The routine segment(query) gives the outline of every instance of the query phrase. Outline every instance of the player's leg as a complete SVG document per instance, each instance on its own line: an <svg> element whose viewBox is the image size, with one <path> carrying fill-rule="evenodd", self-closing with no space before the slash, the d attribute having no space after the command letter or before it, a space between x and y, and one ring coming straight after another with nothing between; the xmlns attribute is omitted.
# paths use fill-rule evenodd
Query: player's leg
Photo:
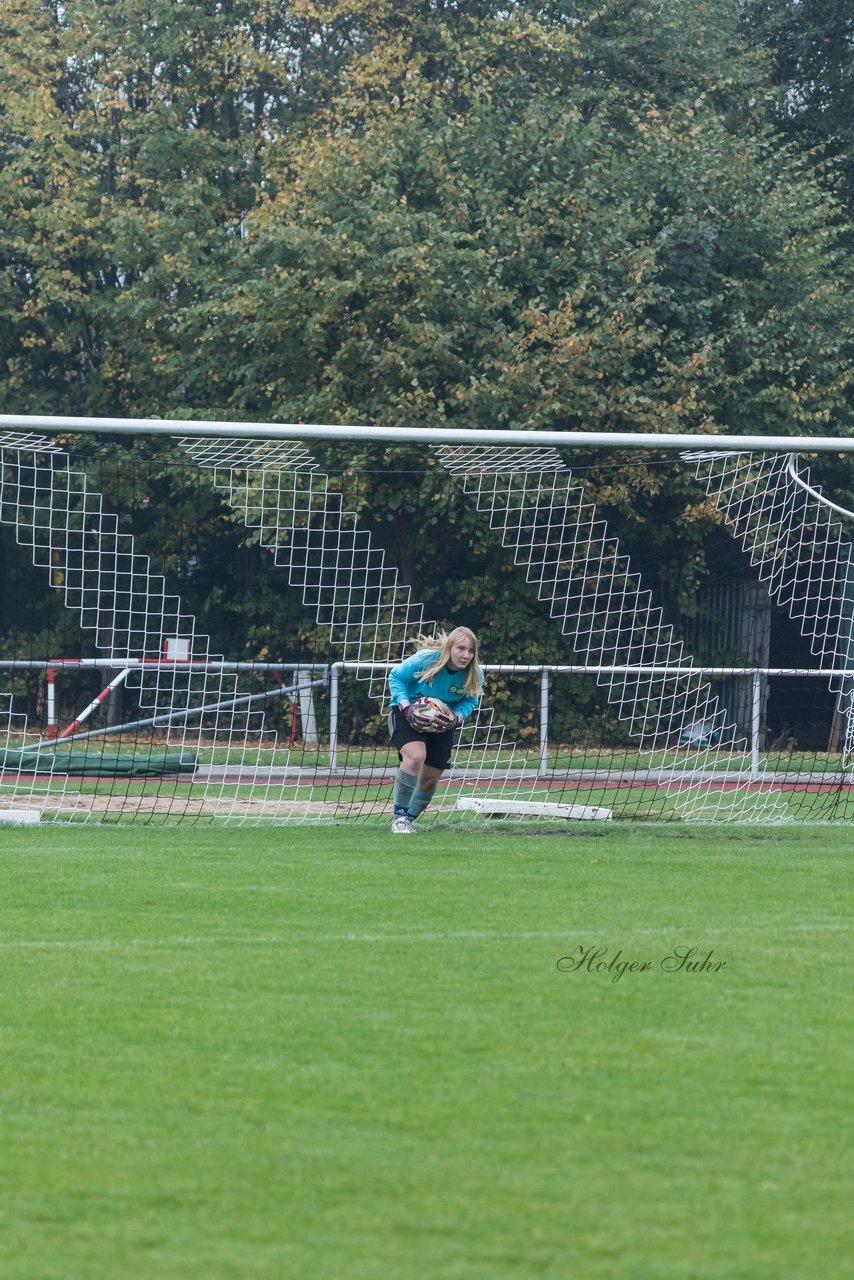
<svg viewBox="0 0 854 1280"><path fill-rule="evenodd" d="M396 834L414 834L409 807L412 797L416 790L426 755L427 747L424 735L411 728L403 716L395 708L389 719L392 743L398 750L399 767L394 779L392 832Z"/></svg>
<svg viewBox="0 0 854 1280"><path fill-rule="evenodd" d="M420 815L430 802L444 770L423 764L417 778L417 784L408 803L408 811L413 821Z"/></svg>
<svg viewBox="0 0 854 1280"><path fill-rule="evenodd" d="M399 751L400 764L395 780L393 797L395 810L408 808L413 793L420 784L420 779L425 767L424 762L427 747L421 742L411 742L402 745Z"/></svg>
<svg viewBox="0 0 854 1280"><path fill-rule="evenodd" d="M427 735L425 747L425 758L419 773L416 787L408 804L408 812L413 822L417 819L431 801L442 774L449 764L453 748L454 730L449 730L444 733Z"/></svg>

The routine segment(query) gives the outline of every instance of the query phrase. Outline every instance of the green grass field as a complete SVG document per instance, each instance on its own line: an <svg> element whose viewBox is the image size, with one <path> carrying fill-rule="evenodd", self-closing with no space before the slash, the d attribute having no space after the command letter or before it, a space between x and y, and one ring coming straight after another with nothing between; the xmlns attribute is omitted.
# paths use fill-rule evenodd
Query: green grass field
<svg viewBox="0 0 854 1280"><path fill-rule="evenodd" d="M0 1276L13 1280L721 1280L839 1280L853 1275L851 1089L854 1059L849 953L851 909L850 829L788 827L761 831L612 826L547 834L501 823L465 831L437 825L406 841L364 824L292 829L0 827ZM661 965L679 947L695 947L706 969L669 972Z"/></svg>

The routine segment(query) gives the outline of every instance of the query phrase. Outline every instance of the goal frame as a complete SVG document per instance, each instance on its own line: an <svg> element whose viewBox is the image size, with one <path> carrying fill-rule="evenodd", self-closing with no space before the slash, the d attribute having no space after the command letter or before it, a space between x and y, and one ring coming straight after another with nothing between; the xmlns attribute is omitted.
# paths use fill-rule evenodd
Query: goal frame
<svg viewBox="0 0 854 1280"><path fill-rule="evenodd" d="M439 451L456 450L458 460L447 468L465 471L467 451L503 450L506 459L520 458L520 471L538 470L533 451L648 451L677 453L688 459L783 455L787 477L815 503L838 516L854 518L851 512L814 489L797 472L798 455L854 453L854 438L711 434L704 432L672 434L526 430L285 423L210 420L1 414L0 441L7 447L38 448L33 439L57 436L143 436L167 439L189 448L202 441L229 441L245 452L245 445L291 441L308 446L314 441L357 446L423 445ZM593 675L597 678L648 678L652 680L709 677L746 677L752 682L752 719L747 737L749 765L740 776L750 786L760 778L758 725L762 680L772 676L832 680L849 690L854 689L854 668L820 662L815 668L747 665L709 665L691 660L691 665L590 662L548 663L487 663L487 672L539 678L539 773L547 772L549 741L549 683L551 674ZM338 713L340 681L346 671L371 669L382 685L390 664L344 659L329 662L323 682L330 687L329 772L336 771L338 760ZM174 671L251 672L302 670L317 663L240 663L210 660L203 662L145 658L138 663ZM0 663L0 667L45 667L71 664L115 669L137 665L131 656L113 659L37 660ZM275 691L197 707L194 712L174 715L176 720L276 697ZM111 730L73 732L109 692L110 684L61 737L67 741L106 736ZM163 723L163 714L119 729ZM303 688L297 684L279 691L288 696ZM706 771L700 766L693 776L700 784ZM240 470L240 462L221 464ZM846 764L844 784L851 785Z"/></svg>
<svg viewBox="0 0 854 1280"><path fill-rule="evenodd" d="M367 425L279 423L215 420L0 414L0 431L26 432L171 436L256 440L305 441L318 440L355 441L394 444L406 443L491 445L509 447L558 447L562 449L648 449L717 451L735 453L854 453L854 438L798 436L712 434L703 431L671 434L462 428L390 427Z"/></svg>

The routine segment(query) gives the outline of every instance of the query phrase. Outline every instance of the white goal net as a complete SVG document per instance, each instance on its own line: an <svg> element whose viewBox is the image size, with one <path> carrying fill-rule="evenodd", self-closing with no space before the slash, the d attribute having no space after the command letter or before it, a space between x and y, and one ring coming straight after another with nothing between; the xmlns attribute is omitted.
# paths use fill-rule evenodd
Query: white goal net
<svg viewBox="0 0 854 1280"><path fill-rule="evenodd" d="M191 431L157 435L79 433L58 443L49 431L8 430L0 436L0 570L6 610L0 625L0 819L240 823L387 819L397 761L386 727L388 673L415 636L464 623L478 634L486 675L482 703L460 731L450 766L423 823L480 820L480 815L535 819L777 822L849 818L854 715L854 578L844 510L827 501L795 460L781 453L542 447L519 435L509 444L380 442L347 435L291 440Z"/></svg>

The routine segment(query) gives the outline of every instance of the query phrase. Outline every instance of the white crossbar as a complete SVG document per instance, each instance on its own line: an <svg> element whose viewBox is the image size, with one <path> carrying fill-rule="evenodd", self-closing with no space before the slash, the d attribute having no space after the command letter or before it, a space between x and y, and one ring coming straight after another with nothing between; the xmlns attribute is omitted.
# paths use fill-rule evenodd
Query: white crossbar
<svg viewBox="0 0 854 1280"><path fill-rule="evenodd" d="M510 445L517 447L604 448L609 450L627 448L682 450L701 448L705 451L728 451L770 453L854 452L854 438L642 433L580 432L504 429L469 429L326 424L321 425L145 419L106 417L0 414L0 430L148 435L244 438L250 440L370 440L387 443Z"/></svg>

